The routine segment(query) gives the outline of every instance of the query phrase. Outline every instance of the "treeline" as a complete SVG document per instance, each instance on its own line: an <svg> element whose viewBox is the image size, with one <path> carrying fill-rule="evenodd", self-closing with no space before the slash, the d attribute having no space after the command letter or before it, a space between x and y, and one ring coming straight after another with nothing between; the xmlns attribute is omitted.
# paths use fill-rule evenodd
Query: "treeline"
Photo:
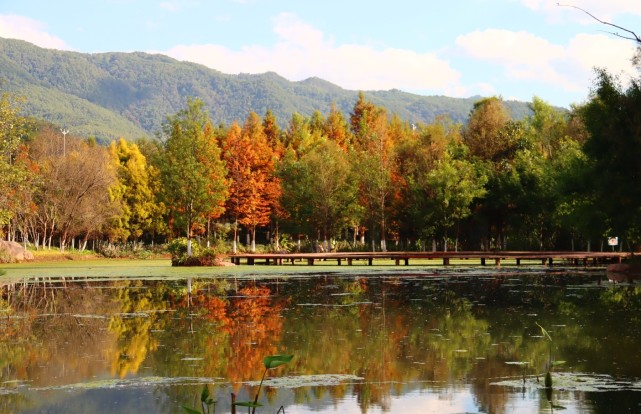
<svg viewBox="0 0 641 414"><path fill-rule="evenodd" d="M90 141L62 136L55 128L29 128L28 120L19 115L20 101L6 92L1 100L0 224L6 238L65 249L76 239L83 248L91 240L162 242L182 235L222 249L256 249L256 242L274 249L366 249L377 250L600 249L608 236L616 236L631 249L641 240L641 162L641 90L635 81L625 89L606 72L599 72L592 96L586 104L563 114L536 97L531 105L533 116L514 121L499 97L478 100L464 126L443 116L429 124L411 124L370 101L361 93L348 116L333 106L327 115L316 111L310 118L294 113L283 130L270 110L262 116L252 112L242 123L214 124L198 99L189 99L184 109L167 117L157 140L114 141L107 149Z"/></svg>

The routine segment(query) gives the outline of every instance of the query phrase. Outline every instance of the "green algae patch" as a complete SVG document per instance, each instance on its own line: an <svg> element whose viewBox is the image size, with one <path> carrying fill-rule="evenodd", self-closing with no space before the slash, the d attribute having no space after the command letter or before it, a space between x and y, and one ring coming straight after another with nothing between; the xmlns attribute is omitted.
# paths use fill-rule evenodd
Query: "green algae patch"
<svg viewBox="0 0 641 414"><path fill-rule="evenodd" d="M65 391L82 390L105 389L132 388L143 388L153 386L188 385L196 385L209 384L217 382L223 382L224 380L220 378L200 377L174 377L176 378L151 376L145 377L125 379L108 379L55 386L39 387L33 387L29 389L32 391L44 391L61 390Z"/></svg>
<svg viewBox="0 0 641 414"><path fill-rule="evenodd" d="M359 382L365 379L354 375L344 374L324 374L322 375L312 375L290 376L272 378L264 380L262 385L265 386L275 388L287 388L289 389L305 387L334 386L347 382ZM254 381L249 382L244 383L251 386L258 386L260 382Z"/></svg>
<svg viewBox="0 0 641 414"><path fill-rule="evenodd" d="M554 383L554 390L561 391L600 392L625 391L641 391L641 381L629 381L618 379L614 379L611 375L581 373L559 372L554 372L552 375ZM524 388L536 390L538 389L542 390L546 389L544 382L544 374L537 376L518 377L490 382L490 385L496 386L500 386L523 389Z"/></svg>

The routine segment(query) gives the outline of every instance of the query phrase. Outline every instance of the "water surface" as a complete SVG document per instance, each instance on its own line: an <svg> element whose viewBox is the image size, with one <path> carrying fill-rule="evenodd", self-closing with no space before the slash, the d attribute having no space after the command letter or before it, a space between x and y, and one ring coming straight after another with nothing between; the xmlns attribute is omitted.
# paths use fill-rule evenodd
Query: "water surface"
<svg viewBox="0 0 641 414"><path fill-rule="evenodd" d="M287 413L531 413L561 411L568 413L641 412L641 352L641 289L632 283L611 283L603 271L524 269L515 270L442 268L361 275L322 274L301 276L177 278L170 280L25 278L0 288L0 413L182 413L182 406L197 407L200 393L205 383L216 398L216 413L230 412L230 393L237 393L239 401L252 399L263 371L263 356L280 353L295 354L292 362L267 374L273 378L260 394L260 413L276 413L282 405ZM551 393L543 389L543 376L550 365L555 386ZM552 340L545 336L539 325L545 328Z"/></svg>

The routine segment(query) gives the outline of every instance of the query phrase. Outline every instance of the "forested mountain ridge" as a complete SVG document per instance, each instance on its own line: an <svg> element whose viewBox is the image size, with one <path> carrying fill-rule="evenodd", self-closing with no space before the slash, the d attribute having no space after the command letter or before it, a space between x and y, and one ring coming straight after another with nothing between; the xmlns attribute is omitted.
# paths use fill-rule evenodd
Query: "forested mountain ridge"
<svg viewBox="0 0 641 414"><path fill-rule="evenodd" d="M198 64L178 61L169 57L138 52L88 54L40 48L24 41L0 38L0 80L3 88L26 97L25 114L69 127L75 135L94 136L104 143L121 136L133 139L158 131L167 114L174 113L183 107L188 96L202 99L213 120L228 124L236 120L243 121L251 110L262 115L270 108L281 124L285 125L295 112L309 117L316 110L328 113L332 101L344 114L349 114L357 99L358 91L350 91L318 78L311 78L294 83L274 73L229 75ZM367 97L374 103L410 122L430 122L438 115L449 115L455 122L465 122L479 96L464 99L439 96L422 96L395 90L385 91L365 91ZM505 104L514 118L519 119L531 113L527 103L507 100Z"/></svg>

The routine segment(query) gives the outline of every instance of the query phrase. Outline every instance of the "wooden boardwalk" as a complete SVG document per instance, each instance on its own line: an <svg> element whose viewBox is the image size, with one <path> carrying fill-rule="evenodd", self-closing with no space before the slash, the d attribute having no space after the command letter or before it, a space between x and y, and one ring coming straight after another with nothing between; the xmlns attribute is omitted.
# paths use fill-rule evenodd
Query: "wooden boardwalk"
<svg viewBox="0 0 641 414"><path fill-rule="evenodd" d="M255 265L260 264L271 265L296 264L297 262L310 265L321 262L336 262L339 266L345 263L350 266L357 262L372 265L376 259L378 265L386 265L385 260L389 260L389 265L409 265L411 260L434 261L445 266L450 265L451 261L471 261L470 264L479 264L483 266L490 264L499 266L507 259L519 266L524 262L551 266L555 263L562 263L568 265L584 266L614 263L619 263L630 254L626 252L581 252L559 251L507 251L495 252L473 251L461 251L459 252L355 252L315 253L271 253L261 254L241 253L228 255L233 264Z"/></svg>

